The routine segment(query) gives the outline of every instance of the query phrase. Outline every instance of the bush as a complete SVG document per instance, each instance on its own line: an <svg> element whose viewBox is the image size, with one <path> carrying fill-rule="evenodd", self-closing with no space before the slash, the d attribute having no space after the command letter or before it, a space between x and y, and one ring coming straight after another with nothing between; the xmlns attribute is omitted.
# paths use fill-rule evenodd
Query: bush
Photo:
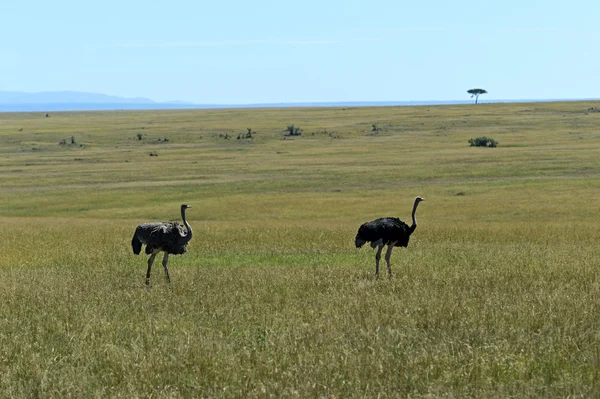
<svg viewBox="0 0 600 399"><path fill-rule="evenodd" d="M251 128L247 128L247 133L242 133L238 134L237 139L252 139L254 134L257 132L253 131L252 130Z"/></svg>
<svg viewBox="0 0 600 399"><path fill-rule="evenodd" d="M287 136L300 136L302 132L302 129L293 125L288 125L285 131Z"/></svg>
<svg viewBox="0 0 600 399"><path fill-rule="evenodd" d="M478 137L474 139L472 138L468 140L470 146L486 147L490 147L495 148L499 143L497 140L483 136L482 137Z"/></svg>

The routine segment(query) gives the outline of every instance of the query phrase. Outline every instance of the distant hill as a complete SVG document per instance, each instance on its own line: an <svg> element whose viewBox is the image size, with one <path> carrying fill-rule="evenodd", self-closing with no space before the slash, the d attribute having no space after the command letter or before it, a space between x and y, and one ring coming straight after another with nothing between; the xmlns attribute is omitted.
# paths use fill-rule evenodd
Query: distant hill
<svg viewBox="0 0 600 399"><path fill-rule="evenodd" d="M61 111L96 110L142 109L157 109L184 108L195 107L195 105L188 103L179 101L163 103L158 103L150 99L141 97L127 98L96 93L68 91L39 92L35 93L8 91L0 91L0 112L38 112Z"/></svg>
<svg viewBox="0 0 600 399"><path fill-rule="evenodd" d="M117 104L150 104L155 102L151 100L139 97L135 98L126 98L95 93L78 92L70 91L43 92L33 93L9 91L0 91L0 105L38 104L104 104L108 103Z"/></svg>
<svg viewBox="0 0 600 399"><path fill-rule="evenodd" d="M63 111L114 110L132 110L210 108L269 108L292 107L352 107L375 106L406 106L429 105L473 104L473 100L449 101L365 101L343 102L306 102L284 103L234 104L197 104L179 101L175 101L160 103L147 98L126 98L102 94L68 91L30 93L10 91L0 91L0 112L40 112ZM525 102L580 101L578 100L567 100L550 99L546 100L482 100L480 104L490 103Z"/></svg>

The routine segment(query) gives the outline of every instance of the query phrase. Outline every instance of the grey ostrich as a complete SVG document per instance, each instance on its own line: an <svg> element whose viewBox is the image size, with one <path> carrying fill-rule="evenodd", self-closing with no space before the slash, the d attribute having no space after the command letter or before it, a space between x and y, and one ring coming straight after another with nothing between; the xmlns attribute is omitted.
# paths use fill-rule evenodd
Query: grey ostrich
<svg viewBox="0 0 600 399"><path fill-rule="evenodd" d="M355 244L358 249L367 242L371 242L371 248L379 247L376 254L376 277L379 277L379 264L382 250L385 245L389 245L385 257L389 276L392 276L390 261L392 250L395 246L403 247L407 247L411 235L417 227L416 217L415 217L417 206L424 198L417 196L414 202L412 213L412 225L410 227L399 219L390 217L381 218L362 224L359 229L355 239Z"/></svg>
<svg viewBox="0 0 600 399"><path fill-rule="evenodd" d="M162 263L164 268L167 282L171 282L167 266L169 254L182 254L186 252L186 246L192 237L192 229L186 219L186 209L192 207L182 203L181 208L181 216L187 232L183 228L178 222L160 222L142 223L137 227L131 242L133 253L137 255L141 253L142 244L146 244L145 253L150 254L146 278L146 285L150 285L150 277L152 265L157 254L162 251L164 255Z"/></svg>

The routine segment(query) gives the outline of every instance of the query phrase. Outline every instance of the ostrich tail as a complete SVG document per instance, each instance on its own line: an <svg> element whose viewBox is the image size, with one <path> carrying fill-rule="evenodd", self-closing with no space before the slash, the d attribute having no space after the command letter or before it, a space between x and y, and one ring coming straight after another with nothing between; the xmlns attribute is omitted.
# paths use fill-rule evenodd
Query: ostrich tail
<svg viewBox="0 0 600 399"><path fill-rule="evenodd" d="M355 244L356 248L361 248L368 240L364 238L365 225L364 224L359 227L357 234L355 238Z"/></svg>
<svg viewBox="0 0 600 399"><path fill-rule="evenodd" d="M141 251L142 246L142 242L138 239L137 234L134 234L133 238L131 243L133 252L134 254L139 255Z"/></svg>
<svg viewBox="0 0 600 399"><path fill-rule="evenodd" d="M356 236L355 241L356 248L361 248L367 241L361 238L357 237Z"/></svg>

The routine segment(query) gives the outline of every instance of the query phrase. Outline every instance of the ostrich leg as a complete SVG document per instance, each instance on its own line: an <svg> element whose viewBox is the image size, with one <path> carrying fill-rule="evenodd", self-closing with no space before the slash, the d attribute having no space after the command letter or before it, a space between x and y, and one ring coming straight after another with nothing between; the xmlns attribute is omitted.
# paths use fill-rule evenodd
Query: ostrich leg
<svg viewBox="0 0 600 399"><path fill-rule="evenodd" d="M387 264L388 272L388 276L391 277L392 275L390 260L392 251L396 242L393 242L388 245L388 248L386 252L385 259Z"/></svg>
<svg viewBox="0 0 600 399"><path fill-rule="evenodd" d="M152 265L156 256L158 252L155 252L149 257L148 262L148 266L146 278L146 285L149 286L150 282L150 278Z"/></svg>
<svg viewBox="0 0 600 399"><path fill-rule="evenodd" d="M166 279L167 282L170 283L170 280L168 268L167 266L168 262L168 256L169 256L168 252L165 252L164 255L163 259L162 264L164 268Z"/></svg>
<svg viewBox="0 0 600 399"><path fill-rule="evenodd" d="M376 254L376 278L380 277L379 276L379 264L381 256L381 253L384 246L383 245L379 245L378 248L378 250Z"/></svg>

